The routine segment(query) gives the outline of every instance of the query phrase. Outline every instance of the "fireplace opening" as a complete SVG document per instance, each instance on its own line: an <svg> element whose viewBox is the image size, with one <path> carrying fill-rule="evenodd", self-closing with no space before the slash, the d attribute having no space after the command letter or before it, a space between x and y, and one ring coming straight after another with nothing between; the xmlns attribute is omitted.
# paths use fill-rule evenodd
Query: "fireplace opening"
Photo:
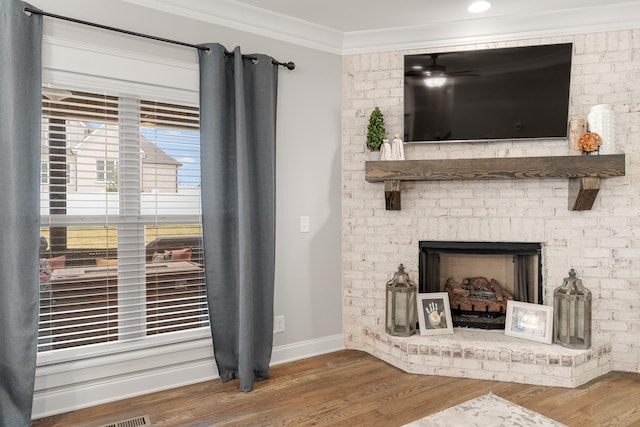
<svg viewBox="0 0 640 427"><path fill-rule="evenodd" d="M507 301L512 300L532 303L543 304L543 293L541 251L541 243L501 242L420 241L419 272L419 293L440 292L448 292L454 327L465 327L485 329L504 329Z"/></svg>

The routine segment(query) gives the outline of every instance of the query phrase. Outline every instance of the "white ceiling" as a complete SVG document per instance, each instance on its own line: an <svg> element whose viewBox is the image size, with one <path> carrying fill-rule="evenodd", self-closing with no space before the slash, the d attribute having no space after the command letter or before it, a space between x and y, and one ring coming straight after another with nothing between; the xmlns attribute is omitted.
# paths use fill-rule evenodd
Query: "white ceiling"
<svg viewBox="0 0 640 427"><path fill-rule="evenodd" d="M481 14L470 14L466 9L471 0L299 0L235 0L235 2L256 7L344 32L375 30L447 22L453 24L460 21L471 19L485 19L490 17L528 15L542 12L551 13L555 11L587 8L630 2L610 0L492 0L493 6L489 11Z"/></svg>
<svg viewBox="0 0 640 427"><path fill-rule="evenodd" d="M448 45L466 43L572 34L635 28L640 28L640 0L492 0L493 6L489 11L481 14L470 14L465 10L472 0L209 0L122 0L132 3L176 14L231 27L339 54Z"/></svg>

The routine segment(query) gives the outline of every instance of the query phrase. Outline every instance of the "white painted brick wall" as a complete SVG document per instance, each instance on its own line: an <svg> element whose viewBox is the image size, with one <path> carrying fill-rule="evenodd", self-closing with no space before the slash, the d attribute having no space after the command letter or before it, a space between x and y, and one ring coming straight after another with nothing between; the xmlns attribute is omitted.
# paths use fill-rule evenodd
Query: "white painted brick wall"
<svg viewBox="0 0 640 427"><path fill-rule="evenodd" d="M545 296L549 305L554 290L574 267L594 296L593 329L594 346L609 346L610 352L572 374L583 379L610 369L640 372L640 173L640 63L640 29L624 31L460 46L461 50L570 42L574 43L570 117L585 117L592 105L611 102L616 113L617 148L627 155L626 177L603 180L600 193L591 211L572 212L567 209L568 180L534 180L470 182L416 182L402 183L402 211L386 211L384 207L384 186L379 183L367 183L364 179L364 161L379 159L379 153L365 149L367 118L376 105L383 112L388 135L402 134L403 100L403 55L407 53L429 53L438 50L418 50L349 55L343 61L343 243L344 330L348 348L360 348L410 366L414 372L471 375L509 381L527 380L536 383L545 383L545 378L566 375L561 363L544 365L540 372L535 366L515 372L484 372L483 367L501 363L499 354L487 349L480 367L476 362L463 359L449 365L451 355L437 363L422 351L403 358L403 351L364 334L364 327L384 333L384 286L402 262L411 277L417 281L418 263L418 241L425 240L515 241L539 242L543 243ZM533 142L507 141L491 143L410 144L405 146L406 159L439 159L568 155L567 141L543 141ZM421 356L425 360L422 366L415 363Z"/></svg>

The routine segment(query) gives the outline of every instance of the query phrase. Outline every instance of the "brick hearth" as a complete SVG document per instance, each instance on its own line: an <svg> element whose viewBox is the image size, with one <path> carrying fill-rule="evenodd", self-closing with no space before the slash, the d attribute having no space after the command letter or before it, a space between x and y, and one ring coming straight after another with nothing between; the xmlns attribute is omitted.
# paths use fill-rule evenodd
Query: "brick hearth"
<svg viewBox="0 0 640 427"><path fill-rule="evenodd" d="M373 355L407 372L425 374L552 386L577 387L611 370L611 344L597 345L588 350L572 350L556 345L544 345L506 336L503 331L488 331L455 327L453 335L423 336L416 335L406 338L394 337L373 328L364 328L364 342Z"/></svg>

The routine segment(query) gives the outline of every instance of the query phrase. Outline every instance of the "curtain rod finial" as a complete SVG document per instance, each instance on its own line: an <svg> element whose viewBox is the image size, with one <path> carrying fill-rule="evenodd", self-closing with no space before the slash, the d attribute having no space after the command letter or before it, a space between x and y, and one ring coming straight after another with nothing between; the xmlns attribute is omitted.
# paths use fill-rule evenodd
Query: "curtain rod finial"
<svg viewBox="0 0 640 427"><path fill-rule="evenodd" d="M294 70L295 68L295 63L293 62L280 62L274 59L273 58L271 62L273 65L282 66L288 69L289 70Z"/></svg>

